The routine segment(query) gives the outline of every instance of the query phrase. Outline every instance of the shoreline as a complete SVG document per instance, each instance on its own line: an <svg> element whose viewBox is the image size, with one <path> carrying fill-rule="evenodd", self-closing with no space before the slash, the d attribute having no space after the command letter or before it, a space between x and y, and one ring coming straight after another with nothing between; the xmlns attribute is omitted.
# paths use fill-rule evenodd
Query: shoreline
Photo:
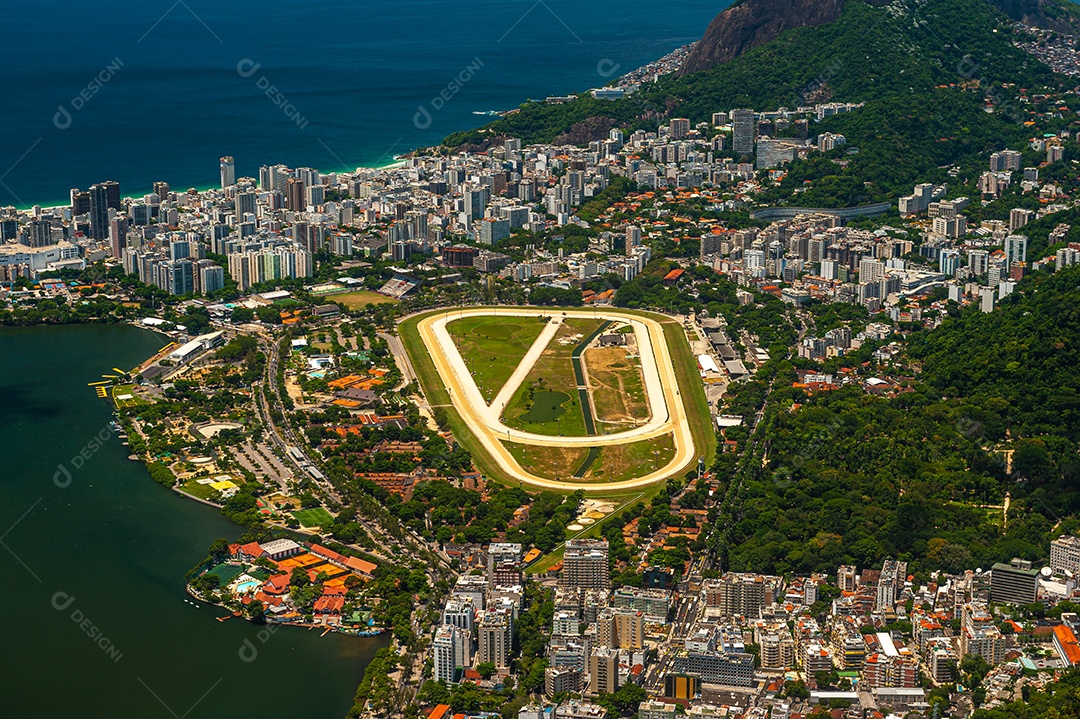
<svg viewBox="0 0 1080 719"><path fill-rule="evenodd" d="M304 628L310 631L317 629L323 630L320 637L332 633L347 637L362 639L370 639L382 636L388 632L388 628L381 628L376 631L345 631L334 625L315 623L284 621L278 620L273 617L264 615L262 625L257 623L239 611L231 609L222 603L211 602L197 593L189 583L185 583L184 587L185 593L193 599L209 607L219 608L229 613L224 616L216 617L217 621L223 622L234 618L238 618L258 626L275 627L270 631L275 631L282 627L289 627Z"/></svg>
<svg viewBox="0 0 1080 719"><path fill-rule="evenodd" d="M627 79L633 79L652 70L658 70L667 59L683 56L698 43L698 39L689 43L679 46L661 56L615 78L600 87L620 87L632 83ZM372 165L358 165L351 169L333 171L339 174L347 172L357 172L363 170L383 171L403 167L406 163L405 157L421 149L438 145L426 145L404 150L387 163ZM512 108L507 110L474 111L473 115L489 117L488 122L478 125L472 125L447 132L444 137L459 131L478 130L516 110L521 104L531 100L523 99ZM36 207L46 210L70 206L70 201L61 200L53 204L33 203L21 206L13 204L4 207L13 207L19 211L29 211ZM200 193L223 189L215 185L186 188L183 192L193 189ZM671 73L657 72L649 81L654 82ZM142 196L123 195L121 199L137 199ZM587 93L588 89L569 93L575 95ZM330 174L324 172L319 169L320 174ZM146 192L153 191L151 186Z"/></svg>
<svg viewBox="0 0 1080 719"><path fill-rule="evenodd" d="M263 615L263 626L272 626L271 632L282 626L288 626L322 630L320 637L332 632L347 637L366 639L376 638L388 633L391 628L381 627L364 630L346 630L340 625L314 622L279 620L269 615ZM184 490L178 478L169 486L159 482L150 472L150 465L155 461L146 453L132 452L127 458L142 465L151 480L170 491L176 497L192 501L215 510L221 515L224 505L196 496ZM105 399L111 404L114 428L130 437L133 432L144 444L147 440L139 425L121 413L111 395ZM202 604L222 609L230 614L217 618L219 622L232 618L240 618L255 623L241 611L230 608L225 602L213 602L196 592L190 581L184 581L185 593ZM280 530L294 536L304 546L318 541L318 535L310 535L303 530L292 529L281 522L265 524L268 530ZM136 320L123 323L136 328L152 332L156 335L172 339L169 335L156 328L145 326ZM131 374L135 374L143 366L161 356L161 350L139 363ZM230 519L238 530L249 529ZM302 540L297 534L308 535ZM125 441L125 445L130 450L129 442Z"/></svg>
<svg viewBox="0 0 1080 719"><path fill-rule="evenodd" d="M350 170L343 170L333 171L339 174L346 172L356 172L365 170L382 171L399 168L405 166L406 162L402 157L406 154L413 152L418 148L414 148L398 156L390 162L381 165L371 166L359 165ZM21 212L31 211L36 207L40 207L42 211L70 207L70 201L61 201L54 203L44 204L39 202L21 206L16 204L5 205L4 207L12 207ZM214 190L221 191L220 187L216 185L192 187L181 190L170 188L172 192L185 193L193 189L200 194ZM122 195L121 200L140 200L144 195L126 194ZM152 186L144 194L153 192ZM320 170L320 174L330 174Z"/></svg>

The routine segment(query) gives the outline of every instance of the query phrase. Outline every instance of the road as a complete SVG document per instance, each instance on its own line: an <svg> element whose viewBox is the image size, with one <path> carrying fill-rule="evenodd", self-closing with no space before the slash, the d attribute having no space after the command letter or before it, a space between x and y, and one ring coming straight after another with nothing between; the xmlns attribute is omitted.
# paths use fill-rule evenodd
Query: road
<svg viewBox="0 0 1080 719"><path fill-rule="evenodd" d="M446 313L436 313L418 322L418 330L456 410L486 450L507 475L525 484L540 488L604 493L644 487L666 479L692 463L696 458L695 447L662 326L658 321L614 309L594 310L558 310L561 316L606 319L625 322L634 327L651 411L650 422L617 435L557 437L517 431L504 425L495 406L487 406L445 326L449 318ZM536 476L523 469L503 444L504 440L536 446L571 447L612 446L651 439L669 434L674 435L675 455L667 465L635 479L605 483L586 483L550 480ZM526 317L551 316L551 309L511 308L473 308L454 311L454 317L469 315ZM529 351L533 363L540 352Z"/></svg>
<svg viewBox="0 0 1080 719"><path fill-rule="evenodd" d="M380 332L376 335L386 341L389 349L402 376L402 386L406 385L416 380L416 376L404 347L399 337L385 333Z"/></svg>
<svg viewBox="0 0 1080 719"><path fill-rule="evenodd" d="M257 405L260 410L262 420L275 444L280 448L282 454L293 467L295 476L310 479L339 505L343 500L327 480L319 481L310 476L304 465L315 466L305 453L305 463L298 462L287 450L290 445L303 453L308 444L296 436L286 417L277 389L277 380L278 366L281 361L278 344L271 340L264 348L268 358L265 384L268 401L273 402L284 419L280 425L274 423L267 407L260 401L257 393L252 392Z"/></svg>
<svg viewBox="0 0 1080 719"><path fill-rule="evenodd" d="M257 381L253 386L253 399L271 439L281 450L288 463L293 466L297 477L309 479L339 506L345 501L327 477L318 481L305 470L307 466L318 467L308 454L309 445L304 437L297 434L286 417L277 388L276 380L279 365L282 361L277 342L269 341L263 347L268 359L264 385L269 399L284 418L280 425L274 422L268 407L260 400L259 393L254 390L261 384ZM430 545L418 535L407 529L401 541L395 540L376 517L359 517L355 519L370 536L384 543L378 549L366 548L353 544L346 545L367 552L385 562L400 561L399 554L411 545L417 556L421 556L424 550L430 551L445 567L449 567L450 559L434 545ZM287 451L290 446L296 448L304 457L299 462Z"/></svg>

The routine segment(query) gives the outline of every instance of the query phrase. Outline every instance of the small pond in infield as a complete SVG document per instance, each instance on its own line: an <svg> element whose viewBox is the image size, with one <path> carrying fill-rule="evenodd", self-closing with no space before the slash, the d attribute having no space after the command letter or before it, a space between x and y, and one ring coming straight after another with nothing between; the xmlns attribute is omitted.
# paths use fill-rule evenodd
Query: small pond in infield
<svg viewBox="0 0 1080 719"><path fill-rule="evenodd" d="M559 417L567 411L562 405L571 399L569 395L563 392L544 390L537 390L532 393L532 405L528 412L520 416L521 421L529 423L544 423L556 421Z"/></svg>

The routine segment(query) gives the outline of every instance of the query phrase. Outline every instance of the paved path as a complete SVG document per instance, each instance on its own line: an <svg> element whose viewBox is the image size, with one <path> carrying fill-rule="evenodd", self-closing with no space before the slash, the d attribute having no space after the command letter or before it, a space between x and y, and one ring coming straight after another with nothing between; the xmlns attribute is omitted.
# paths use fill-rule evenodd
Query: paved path
<svg viewBox="0 0 1080 719"><path fill-rule="evenodd" d="M436 313L418 322L418 331L448 392L455 407L469 428L506 474L524 483L544 488L606 493L643 487L664 480L690 464L695 457L695 448L661 324L653 319L625 313L615 309L591 310L560 310L521 308L474 308L454 311L454 318L469 315L539 316L546 315L607 319L629 323L637 336L646 390L652 417L645 425L617 434L598 436L555 437L524 432L507 427L500 420L497 402L490 406L486 404L446 328L448 313ZM612 446L656 438L670 433L674 435L675 455L666 466L634 479L608 483L583 483L545 479L532 474L523 469L502 442L508 439L513 442L538 446L573 447ZM524 367L532 368L523 361L516 372Z"/></svg>
<svg viewBox="0 0 1080 719"><path fill-rule="evenodd" d="M385 340L398 368L402 375L401 386L406 385L416 380L416 377L407 354L399 337L381 332L376 335ZM365 336L365 342L366 348L369 347L369 342Z"/></svg>

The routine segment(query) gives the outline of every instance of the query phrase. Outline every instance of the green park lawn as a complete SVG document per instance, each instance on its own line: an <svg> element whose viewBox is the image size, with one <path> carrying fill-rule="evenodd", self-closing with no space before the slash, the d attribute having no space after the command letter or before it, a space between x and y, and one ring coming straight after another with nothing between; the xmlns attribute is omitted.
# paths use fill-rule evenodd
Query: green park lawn
<svg viewBox="0 0 1080 719"><path fill-rule="evenodd" d="M486 402L490 403L515 370L523 357L547 324L534 317L470 316L448 322L446 327Z"/></svg>
<svg viewBox="0 0 1080 719"><path fill-rule="evenodd" d="M290 513L305 528L316 527L320 527L333 521L334 517L324 508L318 507L316 508L297 510Z"/></svg>
<svg viewBox="0 0 1080 719"><path fill-rule="evenodd" d="M330 296L328 301L338 304L343 304L348 310L354 310L362 308L368 305L393 304L400 301L370 290L359 290Z"/></svg>

